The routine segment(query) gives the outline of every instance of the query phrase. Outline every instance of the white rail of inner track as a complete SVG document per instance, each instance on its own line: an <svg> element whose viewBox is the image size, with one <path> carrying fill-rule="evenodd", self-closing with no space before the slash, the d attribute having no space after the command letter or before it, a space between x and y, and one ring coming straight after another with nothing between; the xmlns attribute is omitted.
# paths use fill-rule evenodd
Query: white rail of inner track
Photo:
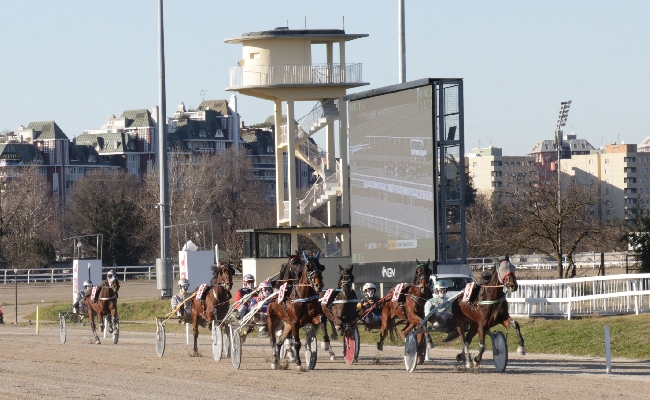
<svg viewBox="0 0 650 400"><path fill-rule="evenodd" d="M632 314L637 314L650 311L650 273L643 274L626 274L606 276L573 278L569 279L535 280L518 280L519 287L517 292L507 294L510 315L514 317L520 316L531 317L557 317L570 319L574 316Z"/></svg>

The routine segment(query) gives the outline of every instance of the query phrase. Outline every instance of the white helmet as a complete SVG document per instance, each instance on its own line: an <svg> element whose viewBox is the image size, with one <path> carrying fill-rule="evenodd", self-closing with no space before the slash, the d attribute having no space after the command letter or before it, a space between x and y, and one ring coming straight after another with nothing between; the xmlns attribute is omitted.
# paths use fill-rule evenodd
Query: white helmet
<svg viewBox="0 0 650 400"><path fill-rule="evenodd" d="M84 290L86 290L92 287L93 285L92 281L88 280L84 281L83 284Z"/></svg>
<svg viewBox="0 0 650 400"><path fill-rule="evenodd" d="M376 291L376 286L372 283L367 283L363 286L362 290L364 294L369 289L373 289L371 290Z"/></svg>
<svg viewBox="0 0 650 400"><path fill-rule="evenodd" d="M253 275L251 274L246 274L243 278L243 287L252 289L256 286L254 286L255 279Z"/></svg>
<svg viewBox="0 0 650 400"><path fill-rule="evenodd" d="M376 290L376 288L375 284L371 283L367 283L363 286L362 291L366 292L365 291L368 289L372 289Z"/></svg>
<svg viewBox="0 0 650 400"><path fill-rule="evenodd" d="M448 285L443 281L440 281L436 282L434 289L436 293L443 291L443 293L446 293L448 288Z"/></svg>
<svg viewBox="0 0 650 400"><path fill-rule="evenodd" d="M180 279L178 282L178 288L185 292L187 292L187 291L189 287L189 281L186 279Z"/></svg>

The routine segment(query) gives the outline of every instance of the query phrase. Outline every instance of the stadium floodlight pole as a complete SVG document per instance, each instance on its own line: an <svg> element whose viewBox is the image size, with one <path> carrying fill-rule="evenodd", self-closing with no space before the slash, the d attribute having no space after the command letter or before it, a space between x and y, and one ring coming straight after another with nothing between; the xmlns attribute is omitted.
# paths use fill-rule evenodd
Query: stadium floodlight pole
<svg viewBox="0 0 650 400"><path fill-rule="evenodd" d="M561 127L565 126L568 118L568 114L571 100L562 102L555 133L555 141L557 152L557 160L556 164L557 170L557 199L558 221L558 253L560 258L559 263L563 266L562 233L562 220L561 216L562 212L561 197L561 162L562 152L563 132Z"/></svg>
<svg viewBox="0 0 650 400"><path fill-rule="evenodd" d="M406 60L405 37L405 16L404 9L405 11L404 0L398 0L398 36L399 74L399 83L406 83Z"/></svg>
<svg viewBox="0 0 650 400"><path fill-rule="evenodd" d="M168 192L167 147L166 104L165 81L164 38L163 11L163 0L158 1L159 20L158 29L159 39L158 44L159 66L159 90L158 131L158 156L157 160L159 171L159 190L160 202L156 205L160 212L160 258L156 260L157 288L161 290L161 297L165 298L171 297L172 283L172 274L169 245L170 240L167 227L169 223Z"/></svg>

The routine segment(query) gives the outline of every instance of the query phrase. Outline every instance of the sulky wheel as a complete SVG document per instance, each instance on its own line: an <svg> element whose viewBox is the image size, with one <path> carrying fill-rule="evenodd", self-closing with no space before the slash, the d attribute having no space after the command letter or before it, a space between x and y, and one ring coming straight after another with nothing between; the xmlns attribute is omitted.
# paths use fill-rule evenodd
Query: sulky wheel
<svg viewBox="0 0 650 400"><path fill-rule="evenodd" d="M417 335L413 332L409 332L405 340L404 359L405 365L407 372L412 372L416 368L418 356L418 346Z"/></svg>
<svg viewBox="0 0 650 400"><path fill-rule="evenodd" d="M162 357L164 353L165 347L165 329L164 324L160 323L162 322L157 322L156 338L155 342L156 346L156 350L158 357Z"/></svg>
<svg viewBox="0 0 650 400"><path fill-rule="evenodd" d="M224 344L224 340L223 329L220 325L216 324L216 321L212 321L212 347L214 360L218 362L221 360L223 352Z"/></svg>
<svg viewBox="0 0 650 400"><path fill-rule="evenodd" d="M308 369L310 370L314 369L317 361L317 343L314 326L310 325L304 329L306 329L305 359L308 364Z"/></svg>
<svg viewBox="0 0 650 400"><path fill-rule="evenodd" d="M356 325L351 325L346 328L344 335L343 342L343 351L345 362L350 365L357 360L359 349L359 334Z"/></svg>
<svg viewBox="0 0 650 400"><path fill-rule="evenodd" d="M241 363L242 351L242 347L241 338L238 331L230 324L230 333L231 355L231 361L232 365L235 369L239 369Z"/></svg>
<svg viewBox="0 0 650 400"><path fill-rule="evenodd" d="M507 340L505 336L502 332L497 332L491 336L492 340L492 345L493 357L495 365L497 372L503 372L506 368L508 360L508 353Z"/></svg>
<svg viewBox="0 0 650 400"><path fill-rule="evenodd" d="M62 344L66 344L66 333L67 335L66 326L66 319L65 315L60 314L59 316L60 320L59 329L60 327L60 337Z"/></svg>

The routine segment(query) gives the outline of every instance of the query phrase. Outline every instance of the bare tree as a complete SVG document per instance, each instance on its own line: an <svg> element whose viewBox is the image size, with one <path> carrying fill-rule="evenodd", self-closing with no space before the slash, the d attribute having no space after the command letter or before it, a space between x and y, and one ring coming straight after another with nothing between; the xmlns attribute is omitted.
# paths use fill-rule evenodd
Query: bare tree
<svg viewBox="0 0 650 400"><path fill-rule="evenodd" d="M172 259L176 257L188 238L203 247L207 247L212 244L212 238L226 254L226 258L238 264L243 252L243 236L235 231L239 229L267 227L274 216L274 209L265 202L265 190L261 182L253 179L253 168L249 159L243 151L238 154L232 150L227 150L217 155L197 155L175 152L170 155L169 164L169 190L170 226L177 225L170 231ZM154 199L158 197L158 181L157 174L152 174L146 177L146 189ZM151 224L159 227L158 214L154 213L149 218ZM204 224L188 225L200 221L211 222L213 233Z"/></svg>
<svg viewBox="0 0 650 400"><path fill-rule="evenodd" d="M510 194L510 200L507 204L510 227L507 231L513 248L545 254L557 260L558 278L575 276L576 267L572 256L587 243L601 247L606 244L611 245L621 237L621 231L614 225L600 224L598 210L601 199L596 187L573 182L563 185L561 192L561 213L558 212L558 196L557 179L546 184L531 185L524 189L516 190ZM568 269L564 270L562 260L563 254L567 257ZM561 230L562 246L558 244Z"/></svg>
<svg viewBox="0 0 650 400"><path fill-rule="evenodd" d="M49 186L45 178L41 175L37 166L29 166L14 170L17 174L2 182L0 205L0 257L7 263L13 266L27 268L42 267L54 262L54 249L52 242L56 230L55 211Z"/></svg>
<svg viewBox="0 0 650 400"><path fill-rule="evenodd" d="M104 264L129 265L136 265L152 258L154 249L152 245L156 232L147 219L147 203L153 210L153 203L149 198L146 192L140 190L138 179L134 175L119 171L101 171L88 175L77 182L71 196L69 207L69 222L72 235L82 235L103 234L103 240L102 259ZM94 246L95 242L88 240L88 246Z"/></svg>

